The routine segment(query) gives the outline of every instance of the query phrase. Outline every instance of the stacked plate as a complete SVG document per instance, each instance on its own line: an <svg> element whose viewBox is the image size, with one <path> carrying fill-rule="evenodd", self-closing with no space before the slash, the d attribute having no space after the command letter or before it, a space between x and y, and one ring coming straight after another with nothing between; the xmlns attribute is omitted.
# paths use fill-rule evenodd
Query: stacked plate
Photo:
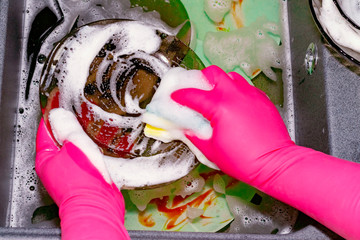
<svg viewBox="0 0 360 240"><path fill-rule="evenodd" d="M353 63L360 65L360 0L309 0L311 10L314 20L323 36L331 46Z"/></svg>

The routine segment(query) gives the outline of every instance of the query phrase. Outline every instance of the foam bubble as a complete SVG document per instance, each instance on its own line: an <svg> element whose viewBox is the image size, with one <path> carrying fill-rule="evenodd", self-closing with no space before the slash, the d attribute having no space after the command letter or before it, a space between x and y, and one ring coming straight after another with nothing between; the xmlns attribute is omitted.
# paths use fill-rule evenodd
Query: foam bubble
<svg viewBox="0 0 360 240"><path fill-rule="evenodd" d="M289 234L296 221L298 214L297 210L269 196L259 193L259 195L261 194L262 200L260 204L254 204L239 197L227 195L226 198L230 210L233 214L235 219L230 228L230 232L237 233L258 233L267 234L274 233L275 229L277 233L284 234Z"/></svg>
<svg viewBox="0 0 360 240"><path fill-rule="evenodd" d="M191 173L193 174L189 174L183 178L178 181L177 181L176 185L177 187L175 192L174 193L183 197L183 198L196 192L200 192L203 188L205 184L205 180L197 173L195 171Z"/></svg>

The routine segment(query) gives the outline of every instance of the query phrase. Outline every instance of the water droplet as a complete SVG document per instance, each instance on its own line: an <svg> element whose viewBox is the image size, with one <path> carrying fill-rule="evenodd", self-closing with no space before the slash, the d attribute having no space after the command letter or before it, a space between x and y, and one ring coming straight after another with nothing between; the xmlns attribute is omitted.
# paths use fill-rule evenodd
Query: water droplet
<svg viewBox="0 0 360 240"><path fill-rule="evenodd" d="M39 55L37 61L38 59L38 63L42 64L45 63L46 59L47 59L45 55L41 54Z"/></svg>

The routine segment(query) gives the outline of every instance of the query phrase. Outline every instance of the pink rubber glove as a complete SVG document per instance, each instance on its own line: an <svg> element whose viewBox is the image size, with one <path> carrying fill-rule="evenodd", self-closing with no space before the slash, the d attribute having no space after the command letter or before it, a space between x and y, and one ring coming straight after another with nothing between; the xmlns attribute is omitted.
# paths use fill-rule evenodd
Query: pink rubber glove
<svg viewBox="0 0 360 240"><path fill-rule="evenodd" d="M91 164L87 158L75 145L70 142L66 142L61 149L57 147L46 127L43 120L41 120L37 136L37 151L35 168L38 175L47 191L59 207L59 214L61 221L62 239L130 239L124 225L124 216L125 210L123 197L115 185L111 185L106 182L96 168Z"/></svg>
<svg viewBox="0 0 360 240"><path fill-rule="evenodd" d="M360 164L336 158L314 150L295 145L291 140L283 121L276 108L262 91L248 84L246 80L236 73L227 74L216 66L211 66L201 71L214 87L210 92L197 89L182 89L173 93L172 98L179 103L199 112L210 121L213 128L213 136L207 140L199 139L190 132L187 132L187 136L204 155L226 173L242 181L252 185L262 191L298 209L326 226L347 239L360 239Z"/></svg>

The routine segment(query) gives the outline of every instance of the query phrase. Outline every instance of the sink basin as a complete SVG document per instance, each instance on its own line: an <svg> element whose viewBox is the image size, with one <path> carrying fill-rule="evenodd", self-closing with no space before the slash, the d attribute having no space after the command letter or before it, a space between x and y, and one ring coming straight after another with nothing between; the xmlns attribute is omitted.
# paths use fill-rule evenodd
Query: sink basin
<svg viewBox="0 0 360 240"><path fill-rule="evenodd" d="M284 111L291 134L297 144L308 147L352 161L360 161L360 122L357 118L360 114L360 69L343 59L323 40L312 19L307 0L288 0L285 33L288 39L287 46L289 62L285 73L284 84L285 100ZM60 239L60 229L56 227L57 223L47 226L43 226L27 224L19 220L19 216L30 216L36 207L52 202L42 187L38 191L34 191L34 186L41 186L34 170L35 141L22 141L29 138L28 132L35 133L40 115L28 112L31 101L24 104L18 100L26 93L20 87L26 80L27 72L23 72L22 55L21 47L23 45L24 33L29 26L23 23L24 15L28 10L24 0L13 1L1 0L0 5L0 42L0 121L1 125L0 134L0 190L1 194L0 215L0 239ZM304 214L300 214L292 232L284 235L268 234L202 233L159 232L145 231L130 231L131 239L343 239ZM304 65L305 54L310 43L314 43L317 47L319 58L315 69L310 76ZM27 156L20 164L15 161L20 143L26 145L27 151L21 153ZM14 210L19 198L26 204L27 200L35 208L19 206ZM33 119L26 130L18 123L25 119ZM41 199L34 201L35 194L41 194Z"/></svg>

